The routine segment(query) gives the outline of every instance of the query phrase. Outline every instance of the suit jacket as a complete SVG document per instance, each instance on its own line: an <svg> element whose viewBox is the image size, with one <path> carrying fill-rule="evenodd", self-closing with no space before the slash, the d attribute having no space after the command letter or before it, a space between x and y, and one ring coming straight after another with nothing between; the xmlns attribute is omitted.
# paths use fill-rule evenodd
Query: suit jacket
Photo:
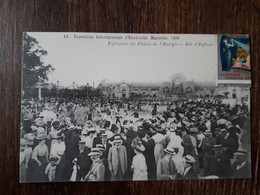
<svg viewBox="0 0 260 195"><path fill-rule="evenodd" d="M221 143L223 148L227 148L227 150L223 152L223 155L229 159L232 159L233 157L233 153L236 152L237 148L237 147L234 140L233 139L229 134L228 137L226 139L223 137L222 136Z"/></svg>
<svg viewBox="0 0 260 195"><path fill-rule="evenodd" d="M236 168L238 164L238 163L239 162L235 161L232 166L232 177L235 178L251 178L251 164L248 162L245 163L244 166L237 170Z"/></svg>
<svg viewBox="0 0 260 195"><path fill-rule="evenodd" d="M194 155L194 151L193 144L192 144L190 136L187 134L185 135L184 135L182 139L183 139L182 144L182 145L184 148L184 156L189 155L195 156Z"/></svg>
<svg viewBox="0 0 260 195"><path fill-rule="evenodd" d="M109 170L113 173L111 174L116 175L119 167L119 157L120 159L121 169L124 175L127 169L127 154L125 146L121 145L119 148L119 153L116 146L112 146L109 150L108 157L108 162Z"/></svg>
<svg viewBox="0 0 260 195"><path fill-rule="evenodd" d="M79 153L78 160L78 165L80 168L77 173L77 180L81 181L79 180L82 178L84 178L89 171L92 164L92 161L90 157L86 155L88 155L90 151L91 150L87 147L85 147L84 151L81 153Z"/></svg>
<svg viewBox="0 0 260 195"><path fill-rule="evenodd" d="M102 160L100 158L99 160L93 163L91 167L89 172L88 173L85 178L86 181L104 181L105 171L105 167Z"/></svg>
<svg viewBox="0 0 260 195"><path fill-rule="evenodd" d="M173 160L170 161L166 159L166 156L164 157L158 161L157 170L157 179L160 180L168 180L172 179L169 177L172 176L176 174L177 173Z"/></svg>
<svg viewBox="0 0 260 195"><path fill-rule="evenodd" d="M188 180L194 179L198 179L198 177L193 168L192 166L185 175L186 176L182 176L183 179Z"/></svg>
<svg viewBox="0 0 260 195"><path fill-rule="evenodd" d="M148 177L149 180L153 180L156 179L156 168L154 152L155 145L155 141L153 139L149 139L146 144L145 147L145 152L144 152L146 160L147 167Z"/></svg>

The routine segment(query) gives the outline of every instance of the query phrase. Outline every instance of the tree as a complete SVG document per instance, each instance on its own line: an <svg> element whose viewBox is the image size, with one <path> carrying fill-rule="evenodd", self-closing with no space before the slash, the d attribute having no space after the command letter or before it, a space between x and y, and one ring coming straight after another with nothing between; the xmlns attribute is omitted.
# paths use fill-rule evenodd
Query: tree
<svg viewBox="0 0 260 195"><path fill-rule="evenodd" d="M47 51L45 50L40 46L38 41L34 38L30 36L26 33L24 33L23 38L23 64L22 69L23 67L23 88L25 92L29 90L33 87L34 87L36 83L40 80L44 82L48 81L48 74L53 71L54 71L54 69L50 64L46 65L42 60L42 56L43 57L47 55Z"/></svg>

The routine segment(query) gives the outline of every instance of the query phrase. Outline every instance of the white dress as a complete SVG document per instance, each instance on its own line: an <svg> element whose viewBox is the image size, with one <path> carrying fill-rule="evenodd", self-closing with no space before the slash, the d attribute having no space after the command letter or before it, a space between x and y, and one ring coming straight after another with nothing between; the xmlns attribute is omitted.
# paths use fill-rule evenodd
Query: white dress
<svg viewBox="0 0 260 195"><path fill-rule="evenodd" d="M138 180L148 180L147 174L148 175L147 171L147 167L145 158L143 154L141 153L139 153L135 155L132 162L133 172L133 181Z"/></svg>

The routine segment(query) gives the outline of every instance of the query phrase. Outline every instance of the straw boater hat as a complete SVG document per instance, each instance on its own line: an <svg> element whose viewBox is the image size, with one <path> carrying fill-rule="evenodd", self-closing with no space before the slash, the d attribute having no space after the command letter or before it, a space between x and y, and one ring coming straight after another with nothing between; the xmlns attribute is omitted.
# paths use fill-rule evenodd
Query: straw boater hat
<svg viewBox="0 0 260 195"><path fill-rule="evenodd" d="M83 140L79 140L79 141L78 145L83 144L85 145L87 143Z"/></svg>
<svg viewBox="0 0 260 195"><path fill-rule="evenodd" d="M104 152L105 150L105 146L104 148L103 144L96 144L96 148L98 148L100 152Z"/></svg>
<svg viewBox="0 0 260 195"><path fill-rule="evenodd" d="M212 135L212 132L209 130L205 130L204 134L205 136L210 135Z"/></svg>
<svg viewBox="0 0 260 195"><path fill-rule="evenodd" d="M92 148L90 154L89 152L88 156L91 156L100 155L98 156L102 155L99 148Z"/></svg>
<svg viewBox="0 0 260 195"><path fill-rule="evenodd" d="M91 133L95 133L96 131L95 127L89 127L91 128L87 128L87 135L89 135Z"/></svg>
<svg viewBox="0 0 260 195"><path fill-rule="evenodd" d="M247 150L243 148L241 148L236 152L235 151L234 155L241 156L247 156Z"/></svg>
<svg viewBox="0 0 260 195"><path fill-rule="evenodd" d="M190 128L190 133L198 133L198 128L194 127Z"/></svg>
<svg viewBox="0 0 260 195"><path fill-rule="evenodd" d="M218 151L223 149L222 146L223 145L213 145L213 147L211 149L215 151Z"/></svg>
<svg viewBox="0 0 260 195"><path fill-rule="evenodd" d="M123 142L120 136L121 135L115 135L113 140L113 144L116 143L120 142L121 144Z"/></svg>
<svg viewBox="0 0 260 195"><path fill-rule="evenodd" d="M186 155L184 158L184 160L188 163L192 163L192 164L196 162L195 158L194 157L190 155Z"/></svg>
<svg viewBox="0 0 260 195"><path fill-rule="evenodd" d="M169 154L173 154L175 152L175 148L171 146L168 145L166 149L164 149L165 152Z"/></svg>

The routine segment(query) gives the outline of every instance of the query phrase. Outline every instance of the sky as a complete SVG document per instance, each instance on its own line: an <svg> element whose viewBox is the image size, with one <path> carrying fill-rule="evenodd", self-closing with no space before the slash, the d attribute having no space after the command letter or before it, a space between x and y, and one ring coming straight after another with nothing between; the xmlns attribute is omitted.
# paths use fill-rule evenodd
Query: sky
<svg viewBox="0 0 260 195"><path fill-rule="evenodd" d="M56 70L49 74L49 82L55 83L58 81L64 86L69 86L74 82L80 85L85 85L88 83L96 87L104 78L110 81L153 82L159 82L168 81L171 76L176 73L182 73L188 80L216 82L217 55L216 38L214 35L179 35L179 41L173 41L169 40L172 35L161 35L169 38L165 41L161 40L151 41L153 40L133 40L136 44L145 42L153 44L154 43L166 42L169 43L176 42L180 45L175 47L161 46L110 46L107 42L126 42L130 44L129 40L87 39L80 39L74 38L74 35L97 35L94 33L67 33L69 38L64 38L64 33L27 33L32 37L36 38L40 46L49 53L41 59L47 64L51 64ZM194 46L195 42L203 42L211 43L214 45L203 47ZM192 43L192 46L185 46L185 42ZM109 35L102 33L98 33L98 35ZM123 37L127 34L121 34Z"/></svg>

